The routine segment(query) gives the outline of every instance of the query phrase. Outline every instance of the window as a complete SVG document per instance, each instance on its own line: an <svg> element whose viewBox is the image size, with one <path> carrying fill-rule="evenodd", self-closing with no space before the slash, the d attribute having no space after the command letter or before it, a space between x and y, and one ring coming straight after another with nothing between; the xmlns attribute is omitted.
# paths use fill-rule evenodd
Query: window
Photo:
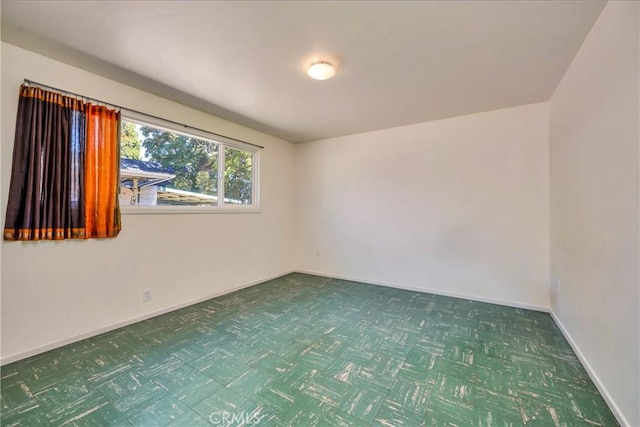
<svg viewBox="0 0 640 427"><path fill-rule="evenodd" d="M184 212L258 208L257 177L259 153L256 148L233 141L214 140L196 131L187 133L170 127L133 118L123 117L121 124L120 145L121 152L120 171L120 204L124 213L147 212L151 210L155 212Z"/></svg>

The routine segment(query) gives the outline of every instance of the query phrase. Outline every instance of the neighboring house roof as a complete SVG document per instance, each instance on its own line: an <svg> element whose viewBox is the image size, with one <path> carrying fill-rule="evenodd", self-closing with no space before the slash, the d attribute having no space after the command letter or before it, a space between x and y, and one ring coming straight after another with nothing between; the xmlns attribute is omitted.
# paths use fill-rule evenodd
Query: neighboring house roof
<svg viewBox="0 0 640 427"><path fill-rule="evenodd" d="M159 165L149 161L121 158L120 169L121 185L140 188L159 184L173 179L176 175L170 170L164 169ZM218 197L216 196L159 186L157 193L158 200L170 203L181 203L203 205L211 205L217 203ZM225 198L225 203L242 204L237 200Z"/></svg>
<svg viewBox="0 0 640 427"><path fill-rule="evenodd" d="M165 173L170 174L174 172L172 170L163 168L162 166L152 161L125 158L121 158L120 163L122 169L138 170L146 172Z"/></svg>
<svg viewBox="0 0 640 427"><path fill-rule="evenodd" d="M164 169L159 165L149 161L121 158L120 165L120 172L121 182L132 185L134 180L137 180L137 186L142 187L150 185L155 185L173 179L176 175L170 170Z"/></svg>
<svg viewBox="0 0 640 427"><path fill-rule="evenodd" d="M199 204L217 204L218 197L216 196L170 188L159 188L157 194L158 200L173 203L180 202L178 203Z"/></svg>

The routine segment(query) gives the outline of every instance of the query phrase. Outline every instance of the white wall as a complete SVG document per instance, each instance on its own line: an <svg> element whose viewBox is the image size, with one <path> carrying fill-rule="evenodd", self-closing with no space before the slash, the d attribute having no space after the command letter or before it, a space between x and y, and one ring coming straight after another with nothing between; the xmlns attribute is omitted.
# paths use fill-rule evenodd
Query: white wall
<svg viewBox="0 0 640 427"><path fill-rule="evenodd" d="M639 401L640 374L639 281L639 74L639 17L638 2L608 2L550 101L551 226L551 277L559 282L559 291L552 294L552 311L567 333L613 406L625 417L627 425L640 426Z"/></svg>
<svg viewBox="0 0 640 427"><path fill-rule="evenodd" d="M302 144L297 153L296 269L378 283L546 309L549 303L549 224L548 103L524 106Z"/></svg>
<svg viewBox="0 0 640 427"><path fill-rule="evenodd" d="M289 272L292 268L294 148L292 144L183 106L13 46L3 42L1 51L2 123L1 205L3 226L9 181L19 84L26 78L223 134L265 146L261 154L261 214L123 215L123 230L118 238L109 240L22 243L2 242L2 359L4 363L48 345L76 337L166 308ZM142 304L142 290L153 289L154 300Z"/></svg>

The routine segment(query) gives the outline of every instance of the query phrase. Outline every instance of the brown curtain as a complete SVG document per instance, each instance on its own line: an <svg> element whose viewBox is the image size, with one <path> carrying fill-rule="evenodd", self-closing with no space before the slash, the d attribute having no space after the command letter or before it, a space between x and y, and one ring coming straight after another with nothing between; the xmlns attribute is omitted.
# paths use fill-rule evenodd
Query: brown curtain
<svg viewBox="0 0 640 427"><path fill-rule="evenodd" d="M117 200L118 160L118 142L119 114L104 107L88 107L78 99L42 89L23 85L20 91L14 146L13 161L4 232L4 240L53 240L116 236L120 229L120 214ZM87 190L87 177L92 182L93 177L101 178ZM102 198L116 192L110 202L103 203ZM90 125L86 118L88 114L94 119ZM93 108L97 110L99 119L95 119ZM87 213L92 217L87 228ZM87 153L93 157L89 161L86 157ZM103 173L109 179L103 179Z"/></svg>

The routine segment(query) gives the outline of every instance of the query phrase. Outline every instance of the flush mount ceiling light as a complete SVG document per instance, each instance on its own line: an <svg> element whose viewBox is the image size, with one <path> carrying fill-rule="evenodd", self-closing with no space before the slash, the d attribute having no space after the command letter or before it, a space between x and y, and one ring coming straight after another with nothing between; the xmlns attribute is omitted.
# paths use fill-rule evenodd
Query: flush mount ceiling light
<svg viewBox="0 0 640 427"><path fill-rule="evenodd" d="M314 62L307 70L307 74L312 78L318 80L326 80L332 77L335 73L335 69L330 63L324 62Z"/></svg>

